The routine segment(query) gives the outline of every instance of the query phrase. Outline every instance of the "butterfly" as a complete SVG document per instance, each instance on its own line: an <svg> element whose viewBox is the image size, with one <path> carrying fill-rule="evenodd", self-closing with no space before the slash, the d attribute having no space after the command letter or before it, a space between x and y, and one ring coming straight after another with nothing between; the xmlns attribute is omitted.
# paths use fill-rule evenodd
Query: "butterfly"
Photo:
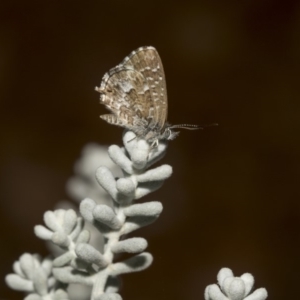
<svg viewBox="0 0 300 300"><path fill-rule="evenodd" d="M133 51L118 65L105 74L99 87L94 88L100 93L100 103L105 105L107 109L111 111L111 114L104 114L99 117L111 124L120 126L134 132L137 138L145 139L151 146L158 145L159 140L173 140L179 133L172 130L176 128L197 129L203 128L197 125L184 124L171 126L167 123L168 105L165 75L161 59L156 49L151 46L145 46Z"/></svg>

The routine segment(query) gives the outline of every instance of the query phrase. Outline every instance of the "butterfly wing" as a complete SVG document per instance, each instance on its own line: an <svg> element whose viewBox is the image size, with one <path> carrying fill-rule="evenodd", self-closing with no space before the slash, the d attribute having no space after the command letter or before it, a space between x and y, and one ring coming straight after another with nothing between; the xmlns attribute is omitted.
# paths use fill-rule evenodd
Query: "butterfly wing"
<svg viewBox="0 0 300 300"><path fill-rule="evenodd" d="M101 118L112 124L118 125L130 129L137 127L147 127L148 122L145 116L149 114L151 105L151 97L149 89L143 75L132 68L126 68L122 66L117 66L104 75L100 88L96 88L101 94L100 103L104 104L115 116L113 119L111 115L103 115Z"/></svg>
<svg viewBox="0 0 300 300"><path fill-rule="evenodd" d="M153 138L159 135L164 127L167 116L167 96L165 78L164 72L161 60L155 48L151 47L142 47L134 51L117 66L104 75L100 88L95 89L101 93L100 103L104 104L112 113L111 115L102 115L101 118L112 124L121 126L132 130L141 137Z"/></svg>
<svg viewBox="0 0 300 300"><path fill-rule="evenodd" d="M146 109L144 111L143 117L148 120L151 127L155 127L157 130L161 130L164 126L167 118L168 107L167 96L166 84L164 71L163 67L162 62L158 53L154 47L148 46L150 47L142 47L133 52L127 57L123 61L119 66L122 68L131 68L139 73L143 75L145 83L144 87L149 89L150 94L150 98L147 97L146 101L148 101Z"/></svg>

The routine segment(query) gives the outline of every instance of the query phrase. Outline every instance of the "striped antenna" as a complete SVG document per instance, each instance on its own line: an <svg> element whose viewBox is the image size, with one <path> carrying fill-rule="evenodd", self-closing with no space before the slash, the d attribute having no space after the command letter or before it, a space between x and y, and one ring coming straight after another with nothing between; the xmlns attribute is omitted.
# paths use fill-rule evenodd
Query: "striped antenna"
<svg viewBox="0 0 300 300"><path fill-rule="evenodd" d="M172 129L177 128L191 130L204 129L205 127L218 126L218 124L216 123L211 123L213 124L203 125L186 124L173 125L168 128Z"/></svg>

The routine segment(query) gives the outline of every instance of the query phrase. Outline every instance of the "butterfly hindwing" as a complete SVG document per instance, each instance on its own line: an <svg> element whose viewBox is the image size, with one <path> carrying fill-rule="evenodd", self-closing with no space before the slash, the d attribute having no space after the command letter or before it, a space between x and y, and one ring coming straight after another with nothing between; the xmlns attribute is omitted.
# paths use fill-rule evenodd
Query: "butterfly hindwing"
<svg viewBox="0 0 300 300"><path fill-rule="evenodd" d="M131 129L135 126L142 124L146 127L148 124L148 116L151 115L151 110L152 102L149 89L143 75L135 70L118 66L115 68L110 70L103 78L100 88L102 94L100 100L113 114L115 114L118 120L118 125Z"/></svg>

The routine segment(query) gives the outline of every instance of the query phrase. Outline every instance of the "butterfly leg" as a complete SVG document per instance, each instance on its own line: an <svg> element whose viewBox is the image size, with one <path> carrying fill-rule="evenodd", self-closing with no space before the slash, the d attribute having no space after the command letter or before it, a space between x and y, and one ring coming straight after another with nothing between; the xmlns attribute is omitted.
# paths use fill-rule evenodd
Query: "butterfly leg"
<svg viewBox="0 0 300 300"><path fill-rule="evenodd" d="M159 143L158 139L155 139L150 146L151 149L157 148L159 144Z"/></svg>

